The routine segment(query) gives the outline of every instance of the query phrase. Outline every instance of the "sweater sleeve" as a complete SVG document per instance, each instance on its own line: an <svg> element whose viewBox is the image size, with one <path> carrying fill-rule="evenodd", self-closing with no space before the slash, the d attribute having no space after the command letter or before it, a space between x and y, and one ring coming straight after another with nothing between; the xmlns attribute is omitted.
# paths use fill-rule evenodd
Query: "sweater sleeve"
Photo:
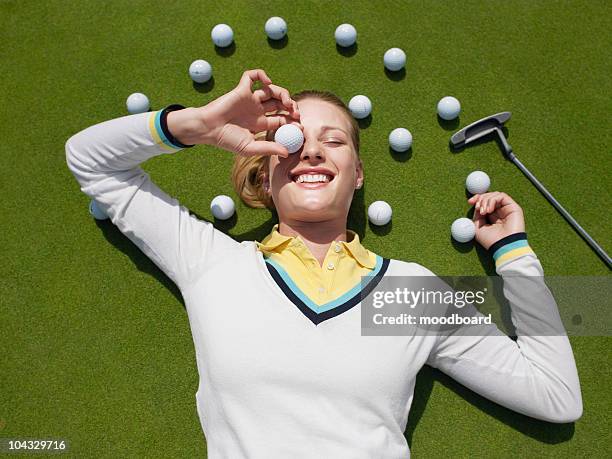
<svg viewBox="0 0 612 459"><path fill-rule="evenodd" d="M470 389L503 406L532 417L556 423L572 422L581 417L583 408L579 380L571 346L560 317L555 300L544 281L542 266L524 238L516 237L506 245L496 245L496 270L503 280L503 292L510 305L512 322L515 327L517 338L516 342L501 332L495 324L485 325L473 336L454 334L439 335L427 361L429 365L439 369ZM474 308L473 315L483 315Z"/></svg>
<svg viewBox="0 0 612 459"><path fill-rule="evenodd" d="M89 127L72 136L65 144L67 165L85 194L95 199L114 224L154 262L179 288L190 282L209 260L214 259L221 251L239 243L215 228L212 223L196 218L174 198L167 194L156 185L139 165L152 157L164 154L172 154L191 146L179 143L166 128L165 117L170 110L183 108L175 105L159 111L119 117Z"/></svg>

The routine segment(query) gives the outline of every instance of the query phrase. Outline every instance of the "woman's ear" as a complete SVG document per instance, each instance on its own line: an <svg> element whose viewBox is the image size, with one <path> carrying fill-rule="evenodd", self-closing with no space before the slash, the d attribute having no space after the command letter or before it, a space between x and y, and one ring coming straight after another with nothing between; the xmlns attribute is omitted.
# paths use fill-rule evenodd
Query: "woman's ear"
<svg viewBox="0 0 612 459"><path fill-rule="evenodd" d="M356 170L357 174L356 184L355 189L360 189L363 185L364 180L363 165L361 159L359 159L358 162Z"/></svg>
<svg viewBox="0 0 612 459"><path fill-rule="evenodd" d="M266 194L270 194L270 185L269 181L268 176L265 172L263 175L262 182L262 184L264 191Z"/></svg>

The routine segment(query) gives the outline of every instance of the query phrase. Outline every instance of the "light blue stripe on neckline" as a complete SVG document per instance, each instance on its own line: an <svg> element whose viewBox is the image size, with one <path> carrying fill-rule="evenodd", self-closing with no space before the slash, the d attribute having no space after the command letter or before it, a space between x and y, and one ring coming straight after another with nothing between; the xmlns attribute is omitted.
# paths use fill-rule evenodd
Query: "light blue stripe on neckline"
<svg viewBox="0 0 612 459"><path fill-rule="evenodd" d="M283 280L295 295L307 306L314 312L319 313L324 312L339 306L345 303L359 293L362 289L362 280L347 292L334 300L325 304L319 306L308 297L294 282L286 271L276 262L270 258L266 258L266 262L274 266ZM374 269L364 277L374 277L380 270L382 266L383 258L376 254L376 265Z"/></svg>

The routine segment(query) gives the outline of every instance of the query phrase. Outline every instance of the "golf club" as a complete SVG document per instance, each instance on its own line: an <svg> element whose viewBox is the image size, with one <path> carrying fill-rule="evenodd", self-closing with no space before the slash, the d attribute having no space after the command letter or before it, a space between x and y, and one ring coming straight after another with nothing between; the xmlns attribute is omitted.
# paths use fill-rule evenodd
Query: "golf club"
<svg viewBox="0 0 612 459"><path fill-rule="evenodd" d="M450 141L451 146L456 150L464 148L467 144L491 134L496 135L501 144L503 152L506 158L514 163L545 197L563 216L586 241L591 247L604 261L609 269L612 268L612 259L604 250L561 205L543 185L517 158L508 142L502 129L505 122L509 120L511 116L511 112L501 112L481 119L465 127L451 136Z"/></svg>

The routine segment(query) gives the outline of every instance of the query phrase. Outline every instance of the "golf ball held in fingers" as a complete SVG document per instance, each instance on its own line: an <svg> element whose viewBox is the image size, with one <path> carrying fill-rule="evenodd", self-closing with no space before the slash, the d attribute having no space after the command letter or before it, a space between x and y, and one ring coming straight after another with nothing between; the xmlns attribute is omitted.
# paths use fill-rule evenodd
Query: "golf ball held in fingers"
<svg viewBox="0 0 612 459"><path fill-rule="evenodd" d="M406 152L411 148L412 144L412 135L408 129L402 128L395 128L389 135L389 144L392 149L397 152Z"/></svg>
<svg viewBox="0 0 612 459"><path fill-rule="evenodd" d="M235 211L235 206L234 202L232 198L226 195L217 195L211 202L211 212L215 218L220 220L224 220L228 219L234 215Z"/></svg>
<svg viewBox="0 0 612 459"><path fill-rule="evenodd" d="M459 101L454 97L450 96L446 96L441 99L438 103L437 108L438 115L445 120L452 120L458 117L461 110L461 106Z"/></svg>
<svg viewBox="0 0 612 459"><path fill-rule="evenodd" d="M472 194L481 194L485 193L489 190L491 182L489 176L485 172L481 171L474 171L467 176L466 181L466 189Z"/></svg>
<svg viewBox="0 0 612 459"><path fill-rule="evenodd" d="M193 61L189 68L189 74L193 81L197 83L205 83L211 79L212 75L212 67L207 61L200 59L197 60Z"/></svg>
<svg viewBox="0 0 612 459"><path fill-rule="evenodd" d="M280 40L286 36L287 30L287 25L286 21L282 18L278 17L271 17L266 21L265 26L265 31L267 36L272 40Z"/></svg>
<svg viewBox="0 0 612 459"><path fill-rule="evenodd" d="M451 235L457 242L461 243L465 243L471 241L475 237L476 231L476 227L473 221L468 218L463 217L457 219L452 223L451 228Z"/></svg>
<svg viewBox="0 0 612 459"><path fill-rule="evenodd" d="M387 202L383 201L374 201L368 208L368 217L371 223L378 226L383 226L389 223L392 217L392 208Z"/></svg>
<svg viewBox="0 0 612 459"><path fill-rule="evenodd" d="M133 93L127 98L126 103L127 109L130 114L137 114L146 112L149 110L150 106L149 100L147 96L141 93Z"/></svg>
<svg viewBox="0 0 612 459"><path fill-rule="evenodd" d="M233 31L229 25L225 24L218 24L213 27L211 33L211 37L215 45L219 47L226 47L232 44L234 39L234 35Z"/></svg>
<svg viewBox="0 0 612 459"><path fill-rule="evenodd" d="M372 104L370 100L367 96L363 95L356 95L350 99L348 106L354 118L359 119L363 119L367 117L371 114L372 108Z"/></svg>
<svg viewBox="0 0 612 459"><path fill-rule="evenodd" d="M350 24L341 24L336 28L335 33L335 39L337 44L342 47L349 47L356 43L357 36L357 32L354 26Z"/></svg>
<svg viewBox="0 0 612 459"><path fill-rule="evenodd" d="M384 60L384 66L390 71L398 71L405 67L406 61L406 54L402 49L398 48L391 48L385 52L383 60Z"/></svg>
<svg viewBox="0 0 612 459"><path fill-rule="evenodd" d="M274 136L274 141L286 147L289 153L291 154L295 153L300 150L304 142L304 136L302 130L294 124L285 124L278 128Z"/></svg>

